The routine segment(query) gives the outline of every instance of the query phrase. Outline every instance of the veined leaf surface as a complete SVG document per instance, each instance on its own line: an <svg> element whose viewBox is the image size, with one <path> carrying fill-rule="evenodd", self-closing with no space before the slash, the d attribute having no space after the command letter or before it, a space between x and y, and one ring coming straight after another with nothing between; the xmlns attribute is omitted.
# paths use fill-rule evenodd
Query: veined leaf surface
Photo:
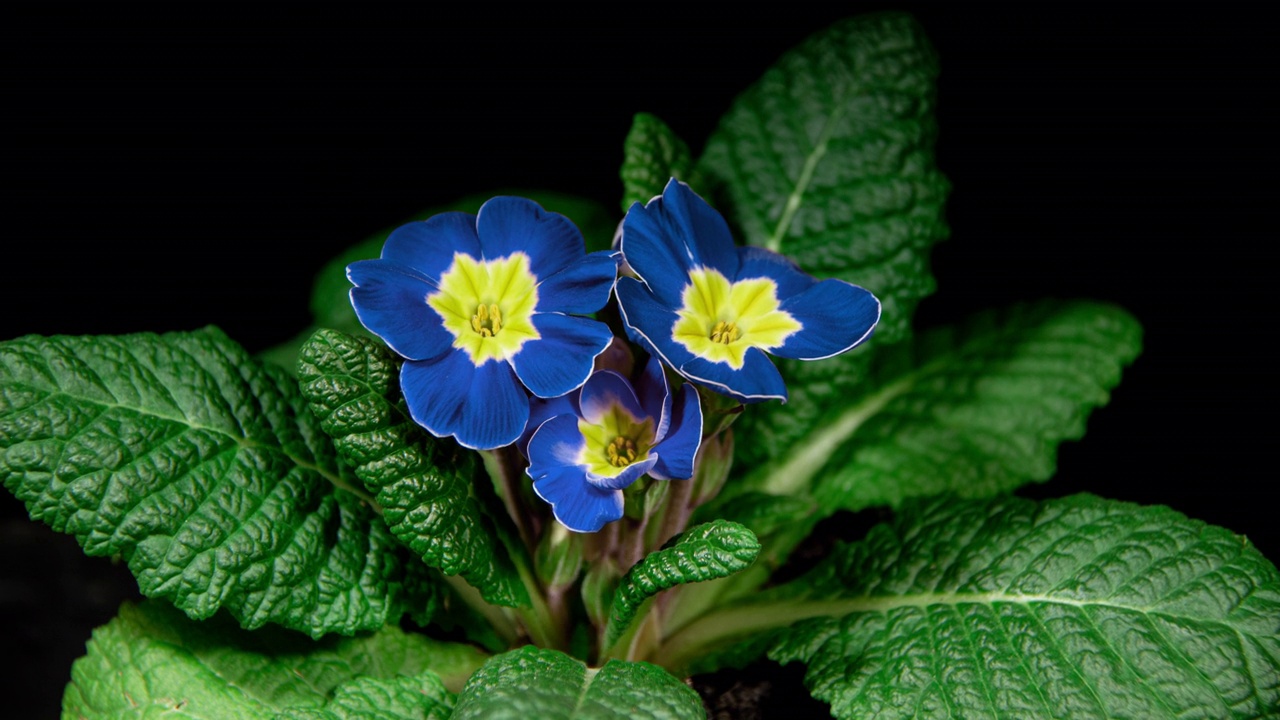
<svg viewBox="0 0 1280 720"><path fill-rule="evenodd" d="M149 602L136 606L125 604L116 619L95 631L86 656L75 662L63 701L63 718L72 719L173 716L208 719L245 720L281 718L445 718L452 704L452 694L484 660L483 654L469 646L443 642L391 628L354 638L331 637L315 642L275 627L247 633L221 618L196 623L161 603Z"/></svg>
<svg viewBox="0 0 1280 720"><path fill-rule="evenodd" d="M646 663L611 660L599 669L592 669L575 659L556 651L527 646L495 657L478 670L460 694L452 720L651 720L701 720L706 717L701 700L693 690L659 667Z"/></svg>
<svg viewBox="0 0 1280 720"><path fill-rule="evenodd" d="M276 367L257 363L217 329L196 332L93 337L26 337L0 343L0 479L26 506L32 517L76 538L89 555L123 557L146 596L168 599L194 618L207 618L223 607L250 628L273 622L314 635L375 629L399 617L407 571L394 538L369 503L345 489L331 444L302 402L295 382Z"/></svg>
<svg viewBox="0 0 1280 720"><path fill-rule="evenodd" d="M876 527L863 542L841 547L808 574L687 627L677 645L696 646L710 629L736 633L780 663L806 662L806 685L841 718L1046 717L1095 718L1258 718L1280 713L1280 573L1244 538L1161 507L1144 507L1083 495L1039 503L1017 498L977 501L944 498L908 507L893 523Z"/></svg>
<svg viewBox="0 0 1280 720"><path fill-rule="evenodd" d="M474 494L473 481L477 472L474 455L441 443L419 428L397 404L399 367L394 355L379 341L326 329L318 331L302 348L298 372L303 392L322 427L333 439L340 454L381 505L391 531L429 564L449 575L461 575L492 603L510 606L528 605L529 597Z"/></svg>

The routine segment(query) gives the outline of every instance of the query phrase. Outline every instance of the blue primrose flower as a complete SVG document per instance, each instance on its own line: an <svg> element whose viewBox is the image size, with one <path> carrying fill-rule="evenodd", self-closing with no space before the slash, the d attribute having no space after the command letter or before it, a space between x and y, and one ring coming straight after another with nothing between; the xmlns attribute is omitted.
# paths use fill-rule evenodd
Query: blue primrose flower
<svg viewBox="0 0 1280 720"><path fill-rule="evenodd" d="M388 236L379 259L351 263L346 272L353 285L350 299L361 323L406 359L401 369L401 386L412 418L437 437L455 437L465 448L490 449L513 443L520 435L529 417L529 400L524 388L541 398L564 395L583 385L591 372L594 358L607 347L613 334L604 323L570 315L595 312L608 302L616 276L617 261L611 253L585 253L582 233L564 216L546 211L529 199L497 196L482 205L477 216L453 211L400 227Z"/></svg>
<svg viewBox="0 0 1280 720"><path fill-rule="evenodd" d="M661 195L644 204L635 203L625 215L621 233L621 253L639 279L620 277L615 292L630 336L687 379L744 402L787 398L784 381L766 354L801 360L823 359L847 351L869 337L880 316L880 303L870 291L837 279L817 281L781 255L761 248L736 246L724 218L687 186L672 178Z"/></svg>
<svg viewBox="0 0 1280 720"><path fill-rule="evenodd" d="M624 377L612 371L595 371L576 395L546 403L540 414L562 411L541 423L528 441L529 472L535 492L551 505L558 522L574 532L595 532L624 514L623 490L645 473L658 480L687 479L693 476L695 458L702 436L702 414L699 396L692 386L686 385L674 400L660 362L652 357L634 389Z"/></svg>

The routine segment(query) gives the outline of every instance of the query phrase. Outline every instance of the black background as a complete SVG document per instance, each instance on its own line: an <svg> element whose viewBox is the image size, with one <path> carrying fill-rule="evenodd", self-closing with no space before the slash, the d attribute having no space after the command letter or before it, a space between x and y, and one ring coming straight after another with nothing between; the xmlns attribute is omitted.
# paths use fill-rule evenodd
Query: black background
<svg viewBox="0 0 1280 720"><path fill-rule="evenodd" d="M1260 15L1236 7L1174 14L1167 5L1125 9L1071 5L942 7L850 3L839 12L790 2L762 11L714 5L705 20L664 5L620 5L595 18L547 9L517 17L487 6L471 16L323 14L304 4L235 13L211 6L144 7L44 5L25 8L2 24L0 55L4 273L0 288L0 336L182 330L215 323L253 352L289 338L308 323L307 293L313 272L344 247L425 208L475 192L537 187L580 194L617 208L621 145L635 111L655 112L698 151L731 100L783 52L840 17L886 8L908 9L920 20L940 53L938 163L955 185L946 211L953 237L932 253L939 291L920 307L918 325L949 323L983 308L1043 297L1101 299L1129 308L1146 327L1145 350L1105 408L1092 415L1086 440L1061 447L1058 478L1023 494L1046 498L1085 490L1113 498L1166 505L1246 535L1272 559L1280 557L1280 538L1271 521L1280 492L1273 463L1276 390L1269 348L1276 330L1271 297L1277 74L1271 38ZM19 667L6 673L6 709L15 716L53 717L68 673L92 627L107 621L136 586L126 571L104 559L85 559L75 542L28 520L20 504L6 493L0 495L0 606L4 652Z"/></svg>

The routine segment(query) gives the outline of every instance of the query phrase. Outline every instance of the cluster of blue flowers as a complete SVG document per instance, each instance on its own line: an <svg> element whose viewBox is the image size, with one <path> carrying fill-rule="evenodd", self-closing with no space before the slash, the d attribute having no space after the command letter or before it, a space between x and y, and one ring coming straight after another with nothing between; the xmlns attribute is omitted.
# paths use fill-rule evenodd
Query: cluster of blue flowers
<svg viewBox="0 0 1280 720"><path fill-rule="evenodd" d="M556 519L572 531L593 532L623 515L623 490L645 474L662 481L692 478L703 429L700 396L689 383L673 393L664 366L691 382L746 403L787 397L783 380L765 353L787 358L821 359L846 351L868 338L879 318L880 303L869 291L839 280L814 280L781 255L760 248L736 246L724 218L686 185L672 178L661 196L632 206L622 223L619 251L586 254L581 232L566 218L521 197L494 197L474 215L451 212L400 227L388 237L380 258L350 264L351 300L361 322L404 358L400 384L413 419L433 434L482 451L519 442L528 457L534 491L551 505ZM607 324L583 316L602 309L615 294L627 336L651 355L635 383L617 372L596 368L596 360L615 338Z"/></svg>

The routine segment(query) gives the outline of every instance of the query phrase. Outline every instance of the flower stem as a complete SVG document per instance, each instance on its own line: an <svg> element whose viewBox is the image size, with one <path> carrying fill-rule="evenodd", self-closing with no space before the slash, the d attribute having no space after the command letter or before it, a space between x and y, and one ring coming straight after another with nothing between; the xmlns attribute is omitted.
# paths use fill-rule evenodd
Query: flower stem
<svg viewBox="0 0 1280 720"><path fill-rule="evenodd" d="M513 644L519 635L519 631L509 610L491 604L484 600L477 589L466 583L461 577L454 575L443 575L444 580L452 589L459 599L487 620L502 641L509 646Z"/></svg>
<svg viewBox="0 0 1280 720"><path fill-rule="evenodd" d="M533 643L540 647L561 650L568 650L567 618L556 618L548 601L546 593L536 577L525 556L513 558L518 574L528 593L532 604L526 608L519 608L516 612Z"/></svg>
<svg viewBox="0 0 1280 720"><path fill-rule="evenodd" d="M535 535L531 519L527 513L522 511L520 502L521 494L519 456L514 446L507 446L489 451L480 451L486 471L495 484L495 489L518 532L522 543L531 550L535 547Z"/></svg>

